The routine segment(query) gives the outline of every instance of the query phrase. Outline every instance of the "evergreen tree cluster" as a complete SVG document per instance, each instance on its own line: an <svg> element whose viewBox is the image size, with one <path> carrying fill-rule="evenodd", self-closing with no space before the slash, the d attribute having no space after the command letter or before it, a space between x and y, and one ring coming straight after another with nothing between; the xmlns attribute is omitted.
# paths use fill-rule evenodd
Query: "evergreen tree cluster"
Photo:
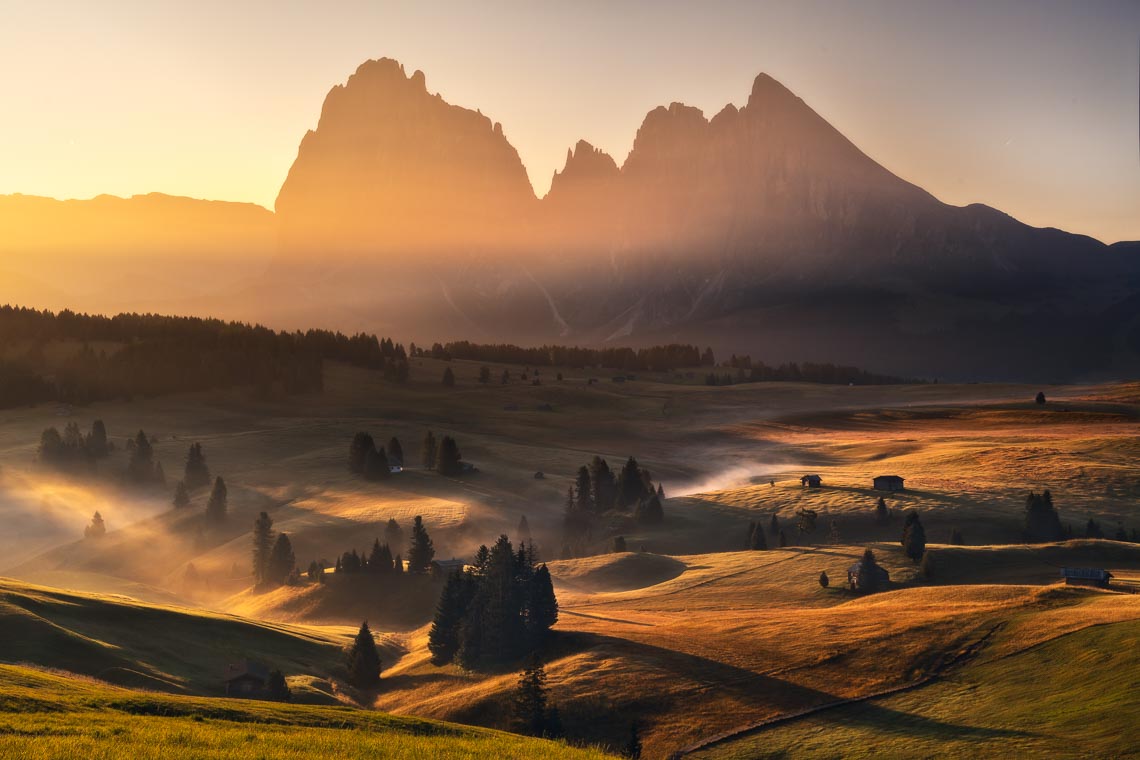
<svg viewBox="0 0 1140 760"><path fill-rule="evenodd" d="M541 660L536 653L531 653L517 683L512 703L515 730L520 733L554 739L562 737L564 733L558 708L549 704L548 689L546 685L547 676Z"/></svg>
<svg viewBox="0 0 1140 760"><path fill-rule="evenodd" d="M0 361L0 407L55 401L74 403L243 386L267 390L276 386L290 393L321 391L323 361L339 361L366 368L382 370L389 381L406 382L408 375L407 351L390 339L364 334L351 335L321 330L277 332L261 326L221 320L125 313L113 317L0 306L0 345L31 345L23 354ZM81 349L66 359L47 361L43 347L52 342L81 343ZM89 346L94 342L115 344L115 350L97 352Z"/></svg>
<svg viewBox="0 0 1140 760"><path fill-rule="evenodd" d="M383 480L389 477L393 466L402 467L404 460L402 447L398 439L393 436L389 441L386 449L377 446L371 434L362 431L356 433L351 441L348 462L349 470L369 480Z"/></svg>
<svg viewBox="0 0 1140 760"><path fill-rule="evenodd" d="M711 349L706 349L703 357L699 348L691 345L673 344L637 349L619 347L599 349L553 345L536 348L526 348L510 344L480 344L457 340L443 345L436 343L428 350L418 349L412 344L413 355L445 360L457 359L529 366L552 366L577 368L598 367L631 371L668 371L714 363Z"/></svg>
<svg viewBox="0 0 1140 760"><path fill-rule="evenodd" d="M665 519L663 504L665 496L662 485L654 486L650 473L639 465L634 457L630 456L616 475L603 457L595 456L590 463L579 468L574 483L568 488L563 521L563 556L583 556L592 535L597 517L607 512L632 513L635 520L642 525L658 524Z"/></svg>
<svg viewBox="0 0 1140 760"><path fill-rule="evenodd" d="M909 510L905 517L901 543L907 556L914 562L918 562L922 559L926 545L926 536L917 511Z"/></svg>
<svg viewBox="0 0 1140 760"><path fill-rule="evenodd" d="M1065 530L1062 526L1058 513L1053 503L1051 492L1046 489L1040 494L1031 491L1026 495L1025 506L1024 528L1026 540L1031 543L1048 542L1062 540L1066 535Z"/></svg>
<svg viewBox="0 0 1140 760"><path fill-rule="evenodd" d="M745 544L745 548L749 550L767 550L768 547L765 535L765 530L762 524L754 521L749 523Z"/></svg>
<svg viewBox="0 0 1140 760"><path fill-rule="evenodd" d="M558 616L558 606L549 572L544 563L537 566L533 549L524 544L516 551L505 534L489 549L481 547L472 567L451 573L443 588L429 635L429 646L434 664L441 665L456 662L469 670L499 663L510 662L537 650L545 641Z"/></svg>
<svg viewBox="0 0 1140 760"><path fill-rule="evenodd" d="M106 428L102 420L95 420L92 424L90 432L84 435L76 422L67 422L62 435L55 426L45 429L41 435L38 452L40 461L55 468L64 469L73 469L81 465L91 465L97 460L108 456L113 449L113 444L109 441ZM1 381L0 387L4 387Z"/></svg>
<svg viewBox="0 0 1140 760"><path fill-rule="evenodd" d="M923 381L894 376L871 373L855 367L825 363L787 363L773 368L761 362L755 362L747 355L740 357L734 355L720 366L725 370L735 370L735 372L709 373L706 378L706 385L730 385L740 383L771 382L805 382L838 385L874 385L915 384Z"/></svg>
<svg viewBox="0 0 1140 760"><path fill-rule="evenodd" d="M291 541L286 533L273 534L272 520L266 512L261 512L255 520L252 538L252 559L255 587L262 589L289 583L295 584L300 576L296 571L296 561Z"/></svg>

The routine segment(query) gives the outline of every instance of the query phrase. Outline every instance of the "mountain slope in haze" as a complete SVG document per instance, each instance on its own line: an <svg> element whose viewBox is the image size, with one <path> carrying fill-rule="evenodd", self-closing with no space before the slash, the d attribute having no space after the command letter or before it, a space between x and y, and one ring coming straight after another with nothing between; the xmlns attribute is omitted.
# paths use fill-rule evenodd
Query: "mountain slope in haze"
<svg viewBox="0 0 1140 760"><path fill-rule="evenodd" d="M17 302L42 308L101 311L156 311L224 315L228 297L239 284L260 275L276 253L275 216L265 208L249 203L210 201L153 193L124 198L104 194L89 200L65 200L23 195L0 196L0 282L6 287L0 301Z"/></svg>
<svg viewBox="0 0 1140 760"><path fill-rule="evenodd" d="M761 73L742 108L729 105L711 118L680 102L654 109L646 117L623 164L583 141L570 150L546 197L535 199L520 162L499 127L481 114L447 104L426 90L422 73L409 76L392 60L365 63L347 83L330 91L317 130L306 135L277 205L286 239L303 251L324 240L323 250L352 250L337 262L281 268L280 281L304 280L306 301L333 302L360 321L399 327L411 321L432 335L515 341L642 342L685 339L731 351L752 351L773 360L834 360L905 373L962 377L1067 377L1137 365L1136 325L1125 319L1140 285L1138 258L1087 237L1028 226L987 206L952 207L880 166L775 79Z"/></svg>

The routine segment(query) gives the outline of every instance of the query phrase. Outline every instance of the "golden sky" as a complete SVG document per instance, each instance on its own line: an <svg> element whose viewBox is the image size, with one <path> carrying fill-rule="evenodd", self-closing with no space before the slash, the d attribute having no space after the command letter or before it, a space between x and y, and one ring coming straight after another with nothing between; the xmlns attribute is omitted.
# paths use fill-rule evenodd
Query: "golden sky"
<svg viewBox="0 0 1140 760"><path fill-rule="evenodd" d="M701 107L709 117L729 102L744 103L755 75L763 70L782 81L882 165L951 203L985 202L1037 226L1056 226L1105 240L1140 239L1140 169L1138 116L1140 3L1124 0L1093 2L744 2L435 2L71 2L0 0L0 193L22 192L63 198L160 192L214 199L250 201L271 207L305 131L315 126L325 94L366 59L389 56L426 73L428 89L501 122L541 196L573 143L585 138L622 162L646 111L675 100Z"/></svg>

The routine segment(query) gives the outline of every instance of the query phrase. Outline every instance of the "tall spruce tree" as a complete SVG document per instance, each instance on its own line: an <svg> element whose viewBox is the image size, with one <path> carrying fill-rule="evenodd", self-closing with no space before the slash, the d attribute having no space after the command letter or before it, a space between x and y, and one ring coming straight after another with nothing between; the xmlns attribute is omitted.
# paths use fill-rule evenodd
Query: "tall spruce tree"
<svg viewBox="0 0 1140 760"><path fill-rule="evenodd" d="M408 559L408 572L415 573L426 573L430 569L430 565L435 553L432 541L423 523L422 517L418 515L414 518L410 540Z"/></svg>
<svg viewBox="0 0 1140 760"><path fill-rule="evenodd" d="M371 689L377 687L380 681L381 662L374 638L366 621L361 626L348 653L346 664L350 683L358 689Z"/></svg>
<svg viewBox="0 0 1140 760"><path fill-rule="evenodd" d="M531 655L520 676L513 700L513 711L516 730L521 733L542 737L545 731L547 718L547 694L545 669L537 655Z"/></svg>
<svg viewBox="0 0 1140 760"><path fill-rule="evenodd" d="M109 455L110 449L106 428L103 420L99 419L93 422L91 431L86 441L86 450L92 457L99 458Z"/></svg>
<svg viewBox="0 0 1140 760"><path fill-rule="evenodd" d="M173 505L176 509L181 509L189 506L191 502L189 492L184 481L178 481L175 488L172 501Z"/></svg>
<svg viewBox="0 0 1140 760"><path fill-rule="evenodd" d="M211 481L211 475L205 459L201 444L196 442L189 447L183 478L187 488L192 492L209 485Z"/></svg>
<svg viewBox="0 0 1140 760"><path fill-rule="evenodd" d="M903 536L901 541L904 551L911 560L916 562L920 561L925 550L926 539L924 530L917 511L911 510L906 513Z"/></svg>
<svg viewBox="0 0 1140 760"><path fill-rule="evenodd" d="M404 464L404 455L402 447L397 437L393 436L388 442L386 452L389 463L393 465L402 467Z"/></svg>
<svg viewBox="0 0 1140 760"><path fill-rule="evenodd" d="M272 527L273 521L264 510L255 520L252 535L252 567L255 586L264 587L269 581L269 564L273 546L274 537Z"/></svg>
<svg viewBox="0 0 1140 760"><path fill-rule="evenodd" d="M646 494L646 486L642 476L642 472L634 457L630 456L620 471L616 483L616 495L615 504L617 508L624 510L639 503Z"/></svg>
<svg viewBox="0 0 1140 760"><path fill-rule="evenodd" d="M441 666L452 662L459 651L460 641L460 632L470 599L473 584L472 579L466 572L457 569L449 575L442 590L430 631L428 646L433 664Z"/></svg>
<svg viewBox="0 0 1140 760"><path fill-rule="evenodd" d="M365 478L369 480L382 480L387 479L390 475L389 463L384 452L374 448L366 452L362 473Z"/></svg>
<svg viewBox="0 0 1140 760"><path fill-rule="evenodd" d="M136 483L147 483L153 481L155 476L152 445L144 431L139 430L135 438L128 465L128 477Z"/></svg>
<svg viewBox="0 0 1140 760"><path fill-rule="evenodd" d="M594 510L600 513L612 509L615 505L617 490L614 476L606 461L599 456L595 456L589 466L591 481Z"/></svg>
<svg viewBox="0 0 1140 760"><path fill-rule="evenodd" d="M106 528L104 520L98 510L93 515L91 523L86 527L84 532L85 538L100 538L104 536L106 532Z"/></svg>
<svg viewBox="0 0 1140 760"><path fill-rule="evenodd" d="M751 523L748 545L747 548L751 550L767 550L768 547L763 526L758 523Z"/></svg>
<svg viewBox="0 0 1140 760"><path fill-rule="evenodd" d="M440 441L436 461L436 471L443 475L453 477L459 476L462 472L461 455L456 442L451 436L443 436Z"/></svg>
<svg viewBox="0 0 1140 760"><path fill-rule="evenodd" d="M591 474L589 468L584 465L578 469L575 484L575 490L577 509L581 512L588 514L596 511L595 505L593 499Z"/></svg>
<svg viewBox="0 0 1140 760"><path fill-rule="evenodd" d="M403 544L404 538L404 533L402 528L395 518L390 518L385 527L385 542L389 548L395 547L396 548Z"/></svg>
<svg viewBox="0 0 1140 760"><path fill-rule="evenodd" d="M1053 503L1052 496L1050 490L1045 490L1041 495L1031 491L1027 494L1025 505L1025 529L1026 539L1031 542L1049 542L1064 539L1065 533Z"/></svg>
<svg viewBox="0 0 1140 760"><path fill-rule="evenodd" d="M444 387L451 388L455 387L455 377L451 368L447 367L444 371L442 379L442 383Z"/></svg>
<svg viewBox="0 0 1140 760"><path fill-rule="evenodd" d="M525 626L533 646L539 644L547 638L551 629L558 619L558 603L554 592L551 575L546 565L542 564L533 573L527 582L528 586L525 607Z"/></svg>
<svg viewBox="0 0 1140 760"><path fill-rule="evenodd" d="M352 472L363 475L370 454L375 454L376 450L374 440L368 432L356 432L351 442L348 458L348 469Z"/></svg>
<svg viewBox="0 0 1140 760"><path fill-rule="evenodd" d="M425 436L421 449L421 463L424 469L434 470L436 466L436 459L438 451L438 445L432 432L428 431Z"/></svg>
<svg viewBox="0 0 1140 760"><path fill-rule="evenodd" d="M218 476L215 480L214 485L207 503L205 515L209 520L216 523L224 521L226 517L228 508L228 494L226 486L222 477Z"/></svg>
<svg viewBox="0 0 1140 760"><path fill-rule="evenodd" d="M889 511L884 498L880 495L875 510L875 519L878 524L885 524L889 519Z"/></svg>
<svg viewBox="0 0 1140 760"><path fill-rule="evenodd" d="M664 514L661 502L656 493L650 490L649 494L641 499L638 504L635 514L635 518L639 523L649 525L658 524L664 521Z"/></svg>
<svg viewBox="0 0 1140 760"><path fill-rule="evenodd" d="M275 542L268 561L268 579L271 584L284 584L296 567L295 557L288 534L279 533Z"/></svg>
<svg viewBox="0 0 1140 760"><path fill-rule="evenodd" d="M516 532L517 533L517 537L520 542L530 542L532 538L530 527L526 516L524 513L520 518Z"/></svg>

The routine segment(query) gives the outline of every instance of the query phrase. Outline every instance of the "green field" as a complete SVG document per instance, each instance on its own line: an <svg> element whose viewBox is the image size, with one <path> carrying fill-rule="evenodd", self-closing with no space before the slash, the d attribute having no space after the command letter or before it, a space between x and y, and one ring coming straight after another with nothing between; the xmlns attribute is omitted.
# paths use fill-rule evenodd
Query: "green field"
<svg viewBox="0 0 1140 760"><path fill-rule="evenodd" d="M1135 621L1087 628L1033 648L959 671L926 686L897 695L828 710L762 729L746 737L695 753L691 756L720 760L803 757L820 758L944 757L956 758L1033 756L1059 758L1132 757L1140 755L1137 717L1140 713L1140 623Z"/></svg>

